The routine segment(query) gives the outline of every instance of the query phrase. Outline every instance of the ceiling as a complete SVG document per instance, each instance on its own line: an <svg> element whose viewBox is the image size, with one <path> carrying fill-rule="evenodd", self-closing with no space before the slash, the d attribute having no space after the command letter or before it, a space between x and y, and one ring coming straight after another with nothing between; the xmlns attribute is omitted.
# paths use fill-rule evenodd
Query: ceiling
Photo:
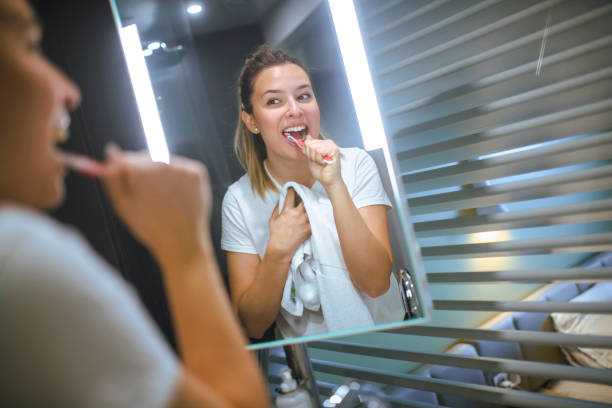
<svg viewBox="0 0 612 408"><path fill-rule="evenodd" d="M253 23L260 20L266 11L270 10L280 0L153 0L114 0L117 7L122 25L137 24L143 40L148 39L153 40L155 36L166 39L176 33L169 32L169 22L173 19L185 20L189 21L191 33L195 35L225 30L236 27ZM194 3L199 3L203 6L204 10L201 14L193 16L189 15L184 11L188 5Z"/></svg>

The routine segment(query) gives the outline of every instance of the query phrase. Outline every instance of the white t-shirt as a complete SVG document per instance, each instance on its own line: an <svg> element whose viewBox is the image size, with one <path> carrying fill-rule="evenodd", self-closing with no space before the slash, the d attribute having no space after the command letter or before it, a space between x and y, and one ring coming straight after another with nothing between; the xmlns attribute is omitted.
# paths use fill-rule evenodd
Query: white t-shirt
<svg viewBox="0 0 612 408"><path fill-rule="evenodd" d="M79 235L43 215L13 207L0 207L0 406L91 407L167 407L178 382L179 368L178 362L134 292L101 258L96 255Z"/></svg>
<svg viewBox="0 0 612 408"><path fill-rule="evenodd" d="M269 238L269 220L275 207L279 200L279 195L278 191L267 190L264 200L252 189L247 173L237 181L230 186L224 197L222 209L222 227L221 248L226 251L242 253L257 254L262 260ZM357 148L340 148L341 158L341 172L343 180L356 207L359 208L371 205L385 205L391 207L391 203L383 187L375 162L364 150ZM313 312L306 310L299 325L295 323L278 321L280 328L292 326L294 335L323 333L327 331L321 312ZM315 182L311 189L327 196L324 188L319 182ZM333 213L329 212L326 216L330 217L329 222L334 225ZM280 191L281 186L272 178L276 186ZM300 332L295 333L296 329Z"/></svg>

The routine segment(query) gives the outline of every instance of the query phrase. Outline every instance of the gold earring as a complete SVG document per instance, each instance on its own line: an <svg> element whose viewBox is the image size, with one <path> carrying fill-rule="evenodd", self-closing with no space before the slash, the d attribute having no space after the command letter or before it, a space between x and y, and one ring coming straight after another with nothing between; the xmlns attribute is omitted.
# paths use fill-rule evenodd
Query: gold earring
<svg viewBox="0 0 612 408"><path fill-rule="evenodd" d="M256 127L254 127L253 132L255 133L259 133L259 129Z"/></svg>

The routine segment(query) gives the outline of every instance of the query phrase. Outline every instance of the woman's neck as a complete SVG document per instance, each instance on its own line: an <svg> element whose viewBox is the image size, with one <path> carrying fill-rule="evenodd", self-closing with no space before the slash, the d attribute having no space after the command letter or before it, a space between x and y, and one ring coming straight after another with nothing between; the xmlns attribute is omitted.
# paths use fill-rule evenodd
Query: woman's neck
<svg viewBox="0 0 612 408"><path fill-rule="evenodd" d="M269 158L265 160L265 164L270 174L281 186L290 181L293 181L311 188L315 181L309 169L307 160L271 160Z"/></svg>

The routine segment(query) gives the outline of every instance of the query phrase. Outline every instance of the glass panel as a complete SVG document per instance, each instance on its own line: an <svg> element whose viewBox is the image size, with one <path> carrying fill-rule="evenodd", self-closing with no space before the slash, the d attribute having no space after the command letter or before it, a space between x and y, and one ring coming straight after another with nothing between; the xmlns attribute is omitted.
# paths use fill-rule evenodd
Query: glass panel
<svg viewBox="0 0 612 408"><path fill-rule="evenodd" d="M255 348L358 333L424 322L429 318L431 302L427 293L418 247L409 248L409 242L415 242L393 161L386 148L365 152L355 111L327 2L317 1L306 2L265 0L251 1L230 0L202 3L200 13L189 14L183 1L115 0L113 4L120 27L137 26L169 152L201 160L209 169L215 193L212 226L218 258L231 296L242 299L245 293L255 297L254 309L271 302L275 309L273 322L263 334L244 309L239 316ZM245 173L233 150L233 139L240 116L237 93L237 80L246 58L264 43L275 49L281 49L307 67L318 110L314 115L302 104L303 96L281 80L278 99L252 111L252 117L262 129L253 136L264 140L269 174L275 179L303 182L309 186L296 187L304 200L312 235L300 244L290 267L259 269L259 263L269 247L269 220L280 195L269 189L263 199L249 188L240 189L238 181ZM311 172L300 150L282 136L292 133L299 140L303 135L300 131L288 129L306 122L306 132L316 128L319 112L321 133L339 145L342 178L355 207L342 208L343 196L330 200L330 191ZM225 252L221 249L223 197L234 182L235 208L225 210L231 226L244 233L223 246L238 256L229 270ZM390 260L384 244L389 241L394 262L367 270L355 260ZM280 162L285 170L293 168L286 161L293 157L297 162L295 175L274 173ZM263 297L257 294L255 282L259 279L266 283ZM369 238L374 244L365 255L359 250ZM265 70L254 78L255 93L264 76ZM287 82L289 69L279 71L280 78ZM272 272L281 277L281 285L269 277ZM367 234L355 240L350 231ZM294 103L295 113L287 112Z"/></svg>

